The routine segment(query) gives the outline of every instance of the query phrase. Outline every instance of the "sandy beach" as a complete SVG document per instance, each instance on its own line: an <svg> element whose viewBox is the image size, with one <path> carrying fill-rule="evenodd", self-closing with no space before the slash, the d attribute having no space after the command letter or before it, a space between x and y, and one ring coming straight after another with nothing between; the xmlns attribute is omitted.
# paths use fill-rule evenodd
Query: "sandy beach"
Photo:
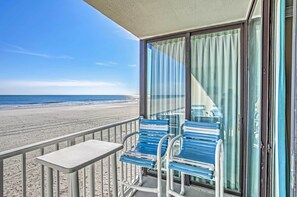
<svg viewBox="0 0 297 197"><path fill-rule="evenodd" d="M88 129L123 120L136 117L138 116L138 104L134 103L115 103L113 104L80 105L74 106L41 107L22 109L4 109L0 110L0 152L6 150L41 141L71 133Z"/></svg>
<svg viewBox="0 0 297 197"><path fill-rule="evenodd" d="M49 139L79 131L101 126L106 124L113 123L138 116L138 103L115 103L111 104L96 104L88 105L66 106L42 107L19 109L0 109L0 151L7 150L25 145ZM20 157L15 157L4 161L4 196L21 196L21 166ZM40 196L40 167L33 159L41 153L37 151L27 154L27 196ZM67 177L61 174L60 192L61 196L67 196ZM106 179L108 162L104 160L104 179ZM96 171L96 183L101 175L97 169ZM101 168L98 163L96 169ZM101 188L96 187L97 192ZM51 151L50 148L44 152ZM80 172L80 177L82 176L82 172ZM106 187L103 192L106 193Z"/></svg>

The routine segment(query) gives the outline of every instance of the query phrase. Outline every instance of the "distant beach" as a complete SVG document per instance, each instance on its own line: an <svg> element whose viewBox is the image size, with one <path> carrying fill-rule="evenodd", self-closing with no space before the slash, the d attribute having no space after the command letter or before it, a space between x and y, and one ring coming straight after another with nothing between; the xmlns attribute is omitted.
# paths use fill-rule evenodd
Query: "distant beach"
<svg viewBox="0 0 297 197"><path fill-rule="evenodd" d="M67 102L62 102L58 104L22 104L0 107L0 151L8 150L14 148L37 142L80 131L93 128L131 118L137 117L139 112L137 99L117 99L119 100L91 101L87 101ZM4 185L6 189L5 196L21 196L21 184L17 184L20 180L20 171L18 159L13 158L5 161L4 165L5 171L4 180ZM27 155L27 159L29 163L30 167L28 174L30 181L28 179L28 196L39 196L39 187L40 177L38 167L34 159L39 153L35 151ZM61 196L66 196L67 192L66 182L66 177L62 175L61 186ZM105 169L109 164L104 163ZM97 175L97 179L101 176Z"/></svg>

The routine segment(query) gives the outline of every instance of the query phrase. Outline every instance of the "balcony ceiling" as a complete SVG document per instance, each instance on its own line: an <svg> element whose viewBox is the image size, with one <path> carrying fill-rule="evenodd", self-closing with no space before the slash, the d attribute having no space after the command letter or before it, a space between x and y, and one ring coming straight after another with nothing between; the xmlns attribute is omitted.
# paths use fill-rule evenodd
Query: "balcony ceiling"
<svg viewBox="0 0 297 197"><path fill-rule="evenodd" d="M227 23L246 19L248 10L251 0L84 0L112 20L136 36L141 39L187 30Z"/></svg>

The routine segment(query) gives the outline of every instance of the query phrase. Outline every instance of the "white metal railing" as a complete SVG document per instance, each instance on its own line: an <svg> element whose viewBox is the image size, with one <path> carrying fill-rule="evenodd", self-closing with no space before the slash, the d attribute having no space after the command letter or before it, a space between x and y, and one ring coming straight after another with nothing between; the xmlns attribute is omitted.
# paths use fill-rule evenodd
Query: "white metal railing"
<svg viewBox="0 0 297 197"><path fill-rule="evenodd" d="M58 150L90 139L94 139L119 143L121 143L124 136L139 129L138 118L131 119L95 128L74 133L67 135L44 141L9 150L0 152L0 197L5 196L39 196L44 197L47 193L47 188L45 181L49 178L51 178L41 165L37 164L35 160L37 156ZM96 195L102 196L112 196L112 189L110 171L110 158L108 157L95 164L95 184L100 185L96 187ZM54 195L58 197L62 194L67 194L67 176L57 172L53 176L54 182ZM89 188L87 178L88 167L79 171L80 185L80 190L83 194L83 196L87 196L89 192ZM132 182L136 181L139 170L136 170L136 165L125 164L124 169L124 177ZM136 143L136 135L134 138L130 138L126 144L125 150L132 148ZM124 192L128 193L129 189Z"/></svg>

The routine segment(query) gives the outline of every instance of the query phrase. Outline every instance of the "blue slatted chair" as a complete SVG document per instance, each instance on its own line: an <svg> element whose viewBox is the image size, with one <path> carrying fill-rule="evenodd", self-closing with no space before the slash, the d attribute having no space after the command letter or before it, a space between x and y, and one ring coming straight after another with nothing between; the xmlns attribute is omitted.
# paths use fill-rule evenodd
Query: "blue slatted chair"
<svg viewBox="0 0 297 197"><path fill-rule="evenodd" d="M174 196L183 196L185 192L184 183L184 176L185 174L202 178L209 180L215 181L215 197L223 197L224 190L223 171L223 144L221 138L220 123L200 122L185 121L183 129L184 130L183 135L177 136L171 140L168 148L167 161L167 196L173 195ZM178 193L173 190L173 171L177 171L181 172L181 191L182 192ZM173 155L172 148L174 144L179 138L181 141L181 147L180 151L177 155Z"/></svg>
<svg viewBox="0 0 297 197"><path fill-rule="evenodd" d="M135 132L128 135L123 139L123 145L128 138L136 134L139 134L138 142L134 149L123 152L120 158L121 164L121 193L124 194L124 185L128 188L130 188L141 191L157 193L159 197L161 197L162 189L161 183L162 167L162 161L165 161L166 157L165 156L167 150L168 142L170 138L169 131L169 120L154 120L140 119L140 128L139 132ZM139 184L128 183L127 180L123 180L123 163L135 164L140 167L139 180ZM157 188L150 188L141 186L142 182L142 174L141 167L157 170L158 176L158 184Z"/></svg>

